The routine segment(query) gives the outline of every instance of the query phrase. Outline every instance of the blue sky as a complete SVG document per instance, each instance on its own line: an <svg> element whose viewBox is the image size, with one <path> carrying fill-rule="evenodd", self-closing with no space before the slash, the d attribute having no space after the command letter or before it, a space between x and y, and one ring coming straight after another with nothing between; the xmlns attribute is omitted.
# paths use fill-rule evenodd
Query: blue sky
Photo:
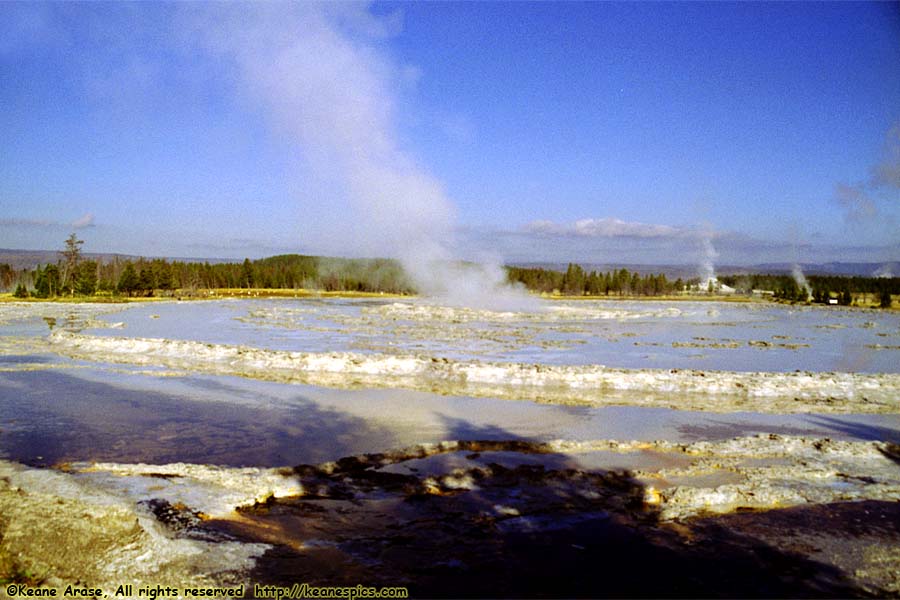
<svg viewBox="0 0 900 600"><path fill-rule="evenodd" d="M354 255L426 255L517 261L692 263L702 261L711 242L718 263L900 260L900 9L897 3L444 3L348 4L0 3L0 248L57 248L75 227L87 250L151 255L242 258L290 252Z"/></svg>

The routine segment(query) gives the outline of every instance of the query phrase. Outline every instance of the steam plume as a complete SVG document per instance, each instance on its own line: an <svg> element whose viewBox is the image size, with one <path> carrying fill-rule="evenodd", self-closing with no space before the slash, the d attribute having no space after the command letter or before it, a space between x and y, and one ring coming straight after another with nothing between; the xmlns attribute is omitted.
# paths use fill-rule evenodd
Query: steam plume
<svg viewBox="0 0 900 600"><path fill-rule="evenodd" d="M896 191L900 189L900 121L891 127L886 136L880 161L872 167L869 178L852 185L840 182L835 185L833 200L844 210L846 220L850 222L873 222L879 219L883 220L888 217L878 207L877 198L892 196L897 199Z"/></svg>
<svg viewBox="0 0 900 600"><path fill-rule="evenodd" d="M709 281L716 281L714 262L718 255L711 241L711 234L705 233L701 239L703 252L701 260L700 271L702 285L707 285Z"/></svg>
<svg viewBox="0 0 900 600"><path fill-rule="evenodd" d="M380 46L398 27L396 16L376 17L364 5L340 3L297 3L285 4L263 3L250 5L219 4L187 7L194 27L187 33L211 53L234 64L240 90L266 110L278 128L300 142L305 156L319 173L328 173L354 205L355 218L364 221L368 244L399 258L422 293L452 295L454 299L475 302L502 301L507 293L504 272L497 267L462 268L453 259L455 210L439 182L401 148L397 131L397 100L395 91L403 71Z"/></svg>
<svg viewBox="0 0 900 600"><path fill-rule="evenodd" d="M805 290L808 301L813 295L812 289L805 277L799 264L795 262L792 268L792 273L793 277L800 289Z"/></svg>
<svg viewBox="0 0 900 600"><path fill-rule="evenodd" d="M885 278L891 278L895 276L894 271L897 266L897 263L886 263L882 265L872 273L872 277Z"/></svg>

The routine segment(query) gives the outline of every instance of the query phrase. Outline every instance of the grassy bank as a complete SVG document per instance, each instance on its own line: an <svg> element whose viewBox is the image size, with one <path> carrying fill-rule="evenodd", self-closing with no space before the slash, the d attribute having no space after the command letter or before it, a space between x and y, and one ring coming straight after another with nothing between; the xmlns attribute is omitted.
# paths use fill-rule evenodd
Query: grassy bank
<svg viewBox="0 0 900 600"><path fill-rule="evenodd" d="M764 302L767 300L744 296L699 294L695 295L683 294L666 294L654 296L625 294L621 295L616 294L607 296L549 294L543 293L539 297L551 300L580 301L582 300L609 301L707 301L740 303L757 302Z"/></svg>
<svg viewBox="0 0 900 600"><path fill-rule="evenodd" d="M311 289L243 288L217 288L196 290L179 290L152 296L131 296L107 294L60 296L52 298L15 298L11 292L0 293L0 303L19 302L40 303L44 302L67 303L141 303L177 300L184 301L232 298L365 298L398 299L415 297L415 295L379 292L333 291ZM653 296L639 295L621 295L599 296L552 294L532 294L551 301L610 301L681 302L773 303L818 306L824 305L796 303L740 295L674 294ZM879 309L879 298L874 294L855 294L852 308ZM891 308L885 310L900 311L900 296L893 296Z"/></svg>
<svg viewBox="0 0 900 600"><path fill-rule="evenodd" d="M392 294L379 292L333 291L301 289L242 288L219 288L207 290L182 290L151 296L131 296L107 294L57 296L52 298L15 298L12 293L0 293L0 302L59 303L140 303L178 300L185 301L230 298L307 298L311 297L322 298L402 298L411 296L400 294Z"/></svg>

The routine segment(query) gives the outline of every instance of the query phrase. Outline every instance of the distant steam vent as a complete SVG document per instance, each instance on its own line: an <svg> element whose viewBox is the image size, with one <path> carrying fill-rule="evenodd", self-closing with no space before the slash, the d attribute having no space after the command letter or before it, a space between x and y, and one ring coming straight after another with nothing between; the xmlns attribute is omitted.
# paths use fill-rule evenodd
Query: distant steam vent
<svg viewBox="0 0 900 600"><path fill-rule="evenodd" d="M717 277L713 276L701 280L699 284L692 288L690 291L702 293L704 292L718 294L734 294L737 290L719 281Z"/></svg>

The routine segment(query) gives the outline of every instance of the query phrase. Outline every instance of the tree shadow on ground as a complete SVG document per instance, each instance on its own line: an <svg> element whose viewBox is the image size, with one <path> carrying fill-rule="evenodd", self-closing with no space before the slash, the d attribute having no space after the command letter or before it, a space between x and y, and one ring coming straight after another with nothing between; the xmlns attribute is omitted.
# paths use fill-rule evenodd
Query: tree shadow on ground
<svg viewBox="0 0 900 600"><path fill-rule="evenodd" d="M51 362L51 359L47 357L34 355L2 355L0 358L0 364L46 364Z"/></svg>
<svg viewBox="0 0 900 600"><path fill-rule="evenodd" d="M880 441L896 443L900 443L900 429L864 423L860 423L832 416L822 415L809 418L811 422L834 431L838 431L857 439L871 441Z"/></svg>
<svg viewBox="0 0 900 600"><path fill-rule="evenodd" d="M392 448L392 433L361 419L299 397L272 409L227 401L230 391L217 380L213 385L226 401L196 401L181 395L128 389L52 371L9 373L0 389L0 448L34 464L79 460L162 463L179 461L238 466L306 463L290 470L307 492L303 497L272 499L241 511L239 519L200 522L197 526L245 540L272 543L250 576L258 583L277 584L408 586L412 597L779 597L865 596L867 592L849 581L841 570L768 543L745 526L740 532L724 518L697 519L679 524L661 522L656 508L643 502L649 491L627 471L584 471L571 458L538 441L523 439L496 425L481 425L443 416L450 445L429 444L382 453L355 455L363 448ZM815 509L797 508L787 522L801 521ZM342 455L346 457L330 463L311 464ZM761 515L773 519L780 510Z"/></svg>
<svg viewBox="0 0 900 600"><path fill-rule="evenodd" d="M900 430L893 428L869 424L864 424L829 416L820 416L811 420L819 421L822 425L859 439L884 442L878 448L879 452L887 458L900 465Z"/></svg>
<svg viewBox="0 0 900 600"><path fill-rule="evenodd" d="M0 385L0 448L8 458L33 466L45 466L76 461L142 462L154 464L185 462L231 466L282 466L304 461L321 461L375 447L390 447L396 440L391 431L360 418L322 406L302 396L269 402L259 394L246 402L237 396L247 391L221 385L213 386L221 401L197 400L188 395L133 389L81 378L54 370L5 373L4 378L9 385Z"/></svg>
<svg viewBox="0 0 900 600"><path fill-rule="evenodd" d="M497 426L479 426L456 419L447 421L451 434L474 436L443 445L430 444L381 453L354 456L324 465L299 465L293 470L307 491L304 497L273 499L241 511L240 519L210 522L206 526L245 541L263 541L274 545L258 562L251 576L256 583L283 586L306 583L316 586L407 586L412 597L842 597L868 595L836 568L778 548L752 536L736 533L713 518L673 524L661 522L655 506L644 502L649 491L627 471L583 471L570 459L540 442L519 439Z"/></svg>
<svg viewBox="0 0 900 600"><path fill-rule="evenodd" d="M749 422L732 422L710 418L706 418L703 423L683 424L677 426L678 433L690 440L716 440L760 434L794 435L803 436L823 435L822 431L816 431L809 428Z"/></svg>

